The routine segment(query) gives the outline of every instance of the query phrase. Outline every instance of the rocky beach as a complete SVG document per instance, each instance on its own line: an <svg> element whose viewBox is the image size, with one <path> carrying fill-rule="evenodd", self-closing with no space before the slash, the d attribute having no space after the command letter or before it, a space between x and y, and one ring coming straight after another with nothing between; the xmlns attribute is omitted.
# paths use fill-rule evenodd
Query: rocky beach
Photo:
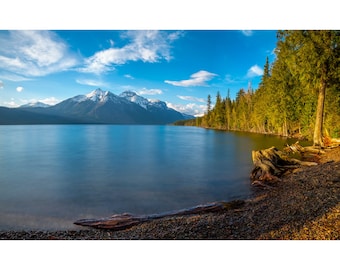
<svg viewBox="0 0 340 270"><path fill-rule="evenodd" d="M327 152L320 157L318 166L306 167L282 177L281 181L274 185L260 188L254 186L254 196L225 210L213 213L199 214L163 218L146 222L124 230L116 231L101 229L94 229L80 226L79 230L65 231L0 231L0 239L5 240L121 240L135 239L144 240L150 239L157 240L192 240L196 239L203 240L207 239L214 240L267 240L271 239L302 240L335 240L340 239L340 147L325 151Z"/></svg>

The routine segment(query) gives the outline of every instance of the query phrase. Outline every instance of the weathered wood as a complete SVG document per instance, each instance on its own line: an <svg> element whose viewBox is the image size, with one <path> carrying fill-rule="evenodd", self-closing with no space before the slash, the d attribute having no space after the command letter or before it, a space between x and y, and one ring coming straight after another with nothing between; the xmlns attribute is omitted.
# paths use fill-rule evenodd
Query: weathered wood
<svg viewBox="0 0 340 270"><path fill-rule="evenodd" d="M258 151L252 151L252 158L254 167L250 175L251 180L253 185L266 186L265 182L268 183L274 183L280 181L280 177L289 170L293 170L302 166L312 166L317 165L317 163L298 160L299 159L290 158L283 152L274 147Z"/></svg>
<svg viewBox="0 0 340 270"><path fill-rule="evenodd" d="M329 136L325 136L324 139L324 144L326 149L332 149L340 146L340 139L338 138L330 138Z"/></svg>
<svg viewBox="0 0 340 270"><path fill-rule="evenodd" d="M291 145L287 145L285 149L284 147L284 151L287 153L299 153L303 155L304 154L315 154L319 155L321 154L325 154L325 150L324 152L321 148L317 148L313 146L302 147L299 142L298 140L297 142Z"/></svg>
<svg viewBox="0 0 340 270"><path fill-rule="evenodd" d="M236 200L229 202L216 202L208 204L203 205L199 205L194 207L182 210L149 215L134 215L126 213L110 216L112 217L97 219L82 219L74 222L74 224L83 226L87 226L95 228L104 229L108 229L116 231L121 230L127 229L139 224L149 221L162 218L180 216L200 214L223 211L232 209L236 209L242 207L245 202L241 200Z"/></svg>

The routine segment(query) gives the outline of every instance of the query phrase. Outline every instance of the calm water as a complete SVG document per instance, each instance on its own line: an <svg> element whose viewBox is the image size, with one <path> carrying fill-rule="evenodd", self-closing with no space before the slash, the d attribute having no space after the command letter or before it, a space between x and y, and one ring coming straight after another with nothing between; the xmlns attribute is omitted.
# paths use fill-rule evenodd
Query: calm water
<svg viewBox="0 0 340 270"><path fill-rule="evenodd" d="M75 220L83 218L103 217L125 212L140 214L154 213L185 208L204 203L221 200L230 200L249 197L251 193L249 175L252 168L251 150L283 145L285 141L277 137L242 133L222 132L192 127L160 126L79 125L35 125L31 126L0 126L0 230L15 229L69 229L80 228L72 224Z"/></svg>

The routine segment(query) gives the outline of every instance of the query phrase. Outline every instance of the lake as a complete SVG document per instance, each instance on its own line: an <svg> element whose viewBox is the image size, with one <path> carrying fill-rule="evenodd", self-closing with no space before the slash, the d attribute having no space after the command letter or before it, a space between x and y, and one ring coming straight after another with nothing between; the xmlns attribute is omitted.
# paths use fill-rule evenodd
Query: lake
<svg viewBox="0 0 340 270"><path fill-rule="evenodd" d="M72 223L81 218L98 218L126 212L137 214L149 214L181 209L219 200L225 201L248 198L251 194L249 175L252 168L251 151L275 146L282 147L287 141L279 137L237 132L216 131L193 127L171 126L119 125L22 125L18 126L0 126L0 230L23 230L36 229L49 230L81 228Z"/></svg>

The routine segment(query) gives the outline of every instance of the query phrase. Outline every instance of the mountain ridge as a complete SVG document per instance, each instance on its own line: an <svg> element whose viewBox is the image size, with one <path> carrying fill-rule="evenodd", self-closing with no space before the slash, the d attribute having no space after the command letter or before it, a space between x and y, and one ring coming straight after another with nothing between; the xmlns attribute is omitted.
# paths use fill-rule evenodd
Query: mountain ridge
<svg viewBox="0 0 340 270"><path fill-rule="evenodd" d="M98 88L85 95L77 95L62 101L57 104L48 107L41 105L40 106L24 105L18 108L11 108L1 107L0 114L0 124L39 124L39 118L42 124L55 123L72 123L76 124L80 123L97 124L169 124L179 120L183 120L192 117L181 113L167 106L165 102L157 100L151 101L141 96L132 91L123 91L120 95L116 95L109 91L104 91Z"/></svg>

